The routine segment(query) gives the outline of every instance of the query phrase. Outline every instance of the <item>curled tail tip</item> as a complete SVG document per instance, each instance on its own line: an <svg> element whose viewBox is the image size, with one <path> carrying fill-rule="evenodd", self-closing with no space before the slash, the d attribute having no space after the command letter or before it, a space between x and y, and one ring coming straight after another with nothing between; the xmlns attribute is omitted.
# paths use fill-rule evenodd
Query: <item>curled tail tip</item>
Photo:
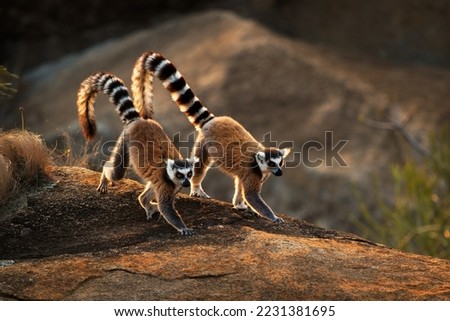
<svg viewBox="0 0 450 321"><path fill-rule="evenodd" d="M136 61L134 71L140 71L141 74L145 74L145 72L153 72L155 71L154 66L155 65L151 62L156 59L161 60L166 60L162 55L156 52L151 51L147 51L142 54Z"/></svg>
<svg viewBox="0 0 450 321"><path fill-rule="evenodd" d="M145 63L145 59L146 60L150 57L160 57L164 58L159 52L153 51L147 51L143 53L140 57L140 59L142 59Z"/></svg>
<svg viewBox="0 0 450 321"><path fill-rule="evenodd" d="M158 78L160 78L161 72L160 72L162 68L165 65L171 65L171 62L167 59L161 54L157 52L150 51L146 51L148 52L143 53L137 62L141 64L142 68L148 71L153 72L157 75Z"/></svg>
<svg viewBox="0 0 450 321"><path fill-rule="evenodd" d="M79 121L83 136L87 140L91 140L95 137L96 133L96 123L94 113L93 104L95 100L97 93L97 89L93 87L91 77L88 77L81 83L77 99L78 115Z"/></svg>
<svg viewBox="0 0 450 321"><path fill-rule="evenodd" d="M96 123L91 120L87 120L86 118L81 118L80 116L79 123L80 121L81 130L82 134L85 139L89 141L95 138L97 130Z"/></svg>
<svg viewBox="0 0 450 321"><path fill-rule="evenodd" d="M85 112L79 112L78 116L79 120L79 122L83 136L86 140L91 140L95 137L97 132L97 128L95 118L93 115L87 115L93 111L87 111Z"/></svg>

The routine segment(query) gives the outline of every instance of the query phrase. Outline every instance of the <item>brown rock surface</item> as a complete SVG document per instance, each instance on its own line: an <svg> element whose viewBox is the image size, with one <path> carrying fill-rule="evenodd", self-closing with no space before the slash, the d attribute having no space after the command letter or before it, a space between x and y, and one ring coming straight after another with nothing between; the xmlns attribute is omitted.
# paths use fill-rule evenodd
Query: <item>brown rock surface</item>
<svg viewBox="0 0 450 321"><path fill-rule="evenodd" d="M136 198L143 186L131 180L120 181L107 195L98 195L95 190L100 174L77 167L54 167L51 173L54 182L27 195L27 206L12 214L2 216L0 222L0 258L3 263L16 263L0 268L0 299L11 300L450 300L450 261L406 253L372 243L352 234L328 230L282 215L287 223L279 225L233 210L230 204L212 200L191 199L181 194L176 204L187 225L194 228L198 234L191 237L181 237L163 220L146 222L144 211L139 208Z"/></svg>

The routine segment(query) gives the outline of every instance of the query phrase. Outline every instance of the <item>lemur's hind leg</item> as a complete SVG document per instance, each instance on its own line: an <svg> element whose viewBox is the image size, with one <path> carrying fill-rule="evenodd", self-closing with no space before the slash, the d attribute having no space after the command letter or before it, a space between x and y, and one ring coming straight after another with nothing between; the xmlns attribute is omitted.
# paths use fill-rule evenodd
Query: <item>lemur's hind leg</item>
<svg viewBox="0 0 450 321"><path fill-rule="evenodd" d="M246 210L249 208L248 207L245 202L244 195L244 190L241 182L239 178L239 177L236 176L234 180L235 186L235 190L233 198L232 203L235 209L242 210Z"/></svg>
<svg viewBox="0 0 450 321"><path fill-rule="evenodd" d="M144 190L138 197L139 202L141 206L145 209L147 218L149 220L152 218L155 213L158 213L158 210L157 203L152 201L155 195L152 186L150 182L148 182Z"/></svg>
<svg viewBox="0 0 450 321"><path fill-rule="evenodd" d="M204 141L199 139L194 145L193 149L193 153L194 157L198 157L200 161L194 165L194 172L193 176L191 180L191 189L190 196L205 198L211 198L203 189L201 184L209 168L210 163L207 150L204 145Z"/></svg>
<svg viewBox="0 0 450 321"><path fill-rule="evenodd" d="M128 143L125 137L125 133L123 132L117 141L109 160L104 164L101 177L100 182L96 190L103 194L108 192L108 184L110 181L113 186L114 181L121 180L125 175L127 168L129 165L129 158Z"/></svg>

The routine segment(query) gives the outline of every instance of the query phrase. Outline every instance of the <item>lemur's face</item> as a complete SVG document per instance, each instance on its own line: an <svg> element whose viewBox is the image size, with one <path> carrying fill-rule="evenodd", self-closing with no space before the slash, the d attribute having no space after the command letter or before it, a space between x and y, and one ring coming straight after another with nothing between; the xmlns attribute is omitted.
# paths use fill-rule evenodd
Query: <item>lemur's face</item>
<svg viewBox="0 0 450 321"><path fill-rule="evenodd" d="M169 177L173 182L177 186L186 187L190 187L190 181L193 175L193 167L198 161L197 157L195 160L174 160L168 159L166 163L166 170Z"/></svg>
<svg viewBox="0 0 450 321"><path fill-rule="evenodd" d="M265 151L256 153L256 158L258 165L260 169L263 174L270 173L274 174L276 176L280 176L283 174L282 167L284 162L284 158L289 154L291 148L277 149L269 148Z"/></svg>

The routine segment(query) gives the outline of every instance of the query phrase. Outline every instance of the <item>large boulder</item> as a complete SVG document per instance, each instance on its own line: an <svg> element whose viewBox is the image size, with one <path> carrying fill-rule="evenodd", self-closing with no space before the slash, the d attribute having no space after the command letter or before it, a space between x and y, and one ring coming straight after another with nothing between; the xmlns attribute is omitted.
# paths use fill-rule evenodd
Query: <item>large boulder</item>
<svg viewBox="0 0 450 321"><path fill-rule="evenodd" d="M143 186L131 180L124 180L112 187L107 195L96 194L95 190L100 174L77 167L54 167L50 173L54 182L25 195L27 206L9 215L0 217L0 299L7 300L438 300L450 300L450 261L402 252L371 242L352 234L329 230L280 214L287 222L278 225L233 209L231 204L212 200L195 199L179 195L176 206L187 225L195 229L196 235L188 237L180 235L162 219L148 222L136 199Z"/></svg>

